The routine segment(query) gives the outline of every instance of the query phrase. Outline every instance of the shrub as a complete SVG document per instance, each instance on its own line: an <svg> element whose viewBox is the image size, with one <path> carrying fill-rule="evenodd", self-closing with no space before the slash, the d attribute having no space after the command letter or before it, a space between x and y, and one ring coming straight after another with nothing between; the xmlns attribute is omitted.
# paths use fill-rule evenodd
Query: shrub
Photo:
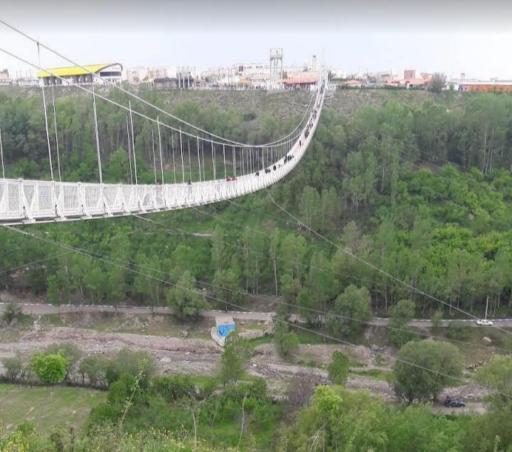
<svg viewBox="0 0 512 452"><path fill-rule="evenodd" d="M53 354L37 353L32 358L31 363L31 367L41 382L49 384L56 384L62 382L66 376L68 368L68 362L65 357L59 354Z"/></svg>
<svg viewBox="0 0 512 452"><path fill-rule="evenodd" d="M180 398L194 396L196 392L195 387L189 376L179 376L167 376L157 377L152 380L152 388L155 393L162 396L168 401L174 401Z"/></svg>
<svg viewBox="0 0 512 452"><path fill-rule="evenodd" d="M129 375L139 380L141 386L147 386L150 378L153 374L155 369L153 357L149 353L142 351L135 351L125 348L124 347L110 362L106 371L106 378L108 385L119 379L123 375Z"/></svg>
<svg viewBox="0 0 512 452"><path fill-rule="evenodd" d="M436 310L432 316L431 320L432 324L432 330L438 332L442 325L443 311L441 310Z"/></svg>
<svg viewBox="0 0 512 452"><path fill-rule="evenodd" d="M63 343L59 344L53 344L47 347L46 352L50 354L59 354L66 358L70 366L76 363L80 358L82 354L81 350L75 345L71 343Z"/></svg>
<svg viewBox="0 0 512 452"><path fill-rule="evenodd" d="M105 358L96 356L88 356L81 361L79 367L79 371L82 376L82 382L84 383L86 377L88 380L90 385L95 386L106 386L107 382L106 378L107 370L109 365L109 361Z"/></svg>
<svg viewBox="0 0 512 452"><path fill-rule="evenodd" d="M299 340L297 335L291 330L286 318L282 316L277 316L274 320L274 341L276 348L278 352L282 357L287 358L291 355L298 349L299 345Z"/></svg>
<svg viewBox="0 0 512 452"><path fill-rule="evenodd" d="M9 302L6 306L3 313L2 314L2 320L5 324L9 325L15 321L19 320L22 316L22 310L20 306L16 303L14 302Z"/></svg>
<svg viewBox="0 0 512 452"><path fill-rule="evenodd" d="M333 384L342 385L346 382L348 376L349 368L349 361L347 357L342 353L338 351L333 352L331 361L328 367L328 372L329 378Z"/></svg>
<svg viewBox="0 0 512 452"><path fill-rule="evenodd" d="M2 359L2 363L5 369L5 377L10 381L15 382L21 380L23 376L24 372L24 368L23 363L21 357L18 352L15 356Z"/></svg>
<svg viewBox="0 0 512 452"><path fill-rule="evenodd" d="M465 323L460 321L453 321L450 322L446 331L446 336L450 339L458 340L463 341L468 340L471 336L471 327Z"/></svg>
<svg viewBox="0 0 512 452"><path fill-rule="evenodd" d="M46 352L48 354L58 354L62 356L66 359L68 364L66 373L65 380L68 380L70 370L80 358L82 354L81 350L75 345L70 343L64 343L60 344L53 344L47 347Z"/></svg>

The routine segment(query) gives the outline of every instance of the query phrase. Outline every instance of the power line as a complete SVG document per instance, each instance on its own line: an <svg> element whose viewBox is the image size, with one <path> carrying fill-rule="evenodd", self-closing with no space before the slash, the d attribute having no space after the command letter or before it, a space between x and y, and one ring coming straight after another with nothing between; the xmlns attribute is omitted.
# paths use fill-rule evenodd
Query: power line
<svg viewBox="0 0 512 452"><path fill-rule="evenodd" d="M129 271L159 282L179 288L190 291L215 301L234 307L243 311L247 311L247 309L234 303L206 294L204 294L199 291L182 286L144 273L132 268L123 265L119 265L105 258L96 256L83 250L58 242L42 237L30 233L7 225L2 225L6 228L10 230L56 246L62 247L70 251L87 256L118 267L123 268ZM292 323L284 320L278 320L285 323L293 327L298 328L324 338L346 345L353 347L357 347L357 345L347 341L298 325ZM440 372L400 358L396 358L396 360L405 364L442 376L467 383L467 380ZM381 352L376 352L381 354Z"/></svg>
<svg viewBox="0 0 512 452"><path fill-rule="evenodd" d="M144 273L129 267L119 265L105 258L99 257L85 251L45 238L30 233L7 225L2 225L7 229L51 244L57 246L62 247L68 250L111 264L120 268L124 268L129 271L160 282L167 285L172 285L179 288L196 293L209 299L235 307L243 311L247 311L244 307L210 295L204 294L199 291L182 286ZM278 319L278 321L286 323L292 327L298 328L324 338L352 347L357 347L357 345L348 341L344 340L298 325L292 323L285 320ZM407 365L455 380L467 383L467 380L440 372L436 370L397 357L396 361L400 362ZM497 391L497 393L507 397L512 397L511 395ZM375 353L383 354L381 351Z"/></svg>
<svg viewBox="0 0 512 452"><path fill-rule="evenodd" d="M113 86L120 91L165 115L199 132L232 144L239 146L247 146L246 144L225 138L203 129L176 116L148 101L132 92L114 84ZM94 77L93 78L101 78L100 76L45 44L41 42L32 36L18 28L10 24L4 20L0 19L0 23L2 24L16 33L33 42L39 47L43 48L71 64L78 67ZM294 134L298 127L287 135L275 141L255 146L256 147L266 147L275 144L280 143ZM40 68L49 75L55 76L55 74L48 70Z"/></svg>
<svg viewBox="0 0 512 452"><path fill-rule="evenodd" d="M309 265L309 267L325 273L326 272L345 278L351 279L357 281L365 281L370 283L374 283L376 282L368 278L354 276L348 273L339 272L329 268L324 268L317 266L313 266ZM203 215L207 215L226 224L233 224L239 227L235 222L222 219L219 220L218 215L200 211L197 207L191 206L192 209ZM141 220L155 224L163 228L167 228L169 227L148 217L144 217L139 215L132 215ZM194 237L199 237L181 228L174 226L174 229L185 235L190 235ZM268 238L268 234L266 232L246 226L250 231L257 232L264 235ZM295 264L295 262L285 259L281 256L277 256L276 259L280 261ZM245 247L236 243L230 242L230 245L242 250L246 249ZM265 253L257 251L253 249L252 252L261 256L265 256ZM372 289L373 292L384 293L380 290L376 289Z"/></svg>
<svg viewBox="0 0 512 452"><path fill-rule="evenodd" d="M316 314L320 317L325 317L322 322L326 323L326 318L330 317L339 319L352 321L369 326L375 326L375 324L370 321L362 320L336 313L325 312L317 309L304 306L300 306L280 300L274 300L275 303L296 309L298 311L307 311ZM378 325L390 330L399 332L410 333L428 338L435 337L466 345L471 343L470 342L461 340L446 338L432 334L424 333L420 331L414 331L404 328L394 327L388 324L382 325ZM253 295L242 289L235 290L228 288L202 282L197 282L210 287L220 289L232 293L239 293L249 297ZM138 219L155 224L165 229L169 233L175 234L164 225L149 218L138 215L133 215ZM196 237L198 237L193 234L178 228L175 229L179 232ZM480 344L471 344L480 348L488 350L488 347ZM508 350L495 346L496 349L509 354ZM152 270L160 273L164 273L166 272L154 269Z"/></svg>
<svg viewBox="0 0 512 452"><path fill-rule="evenodd" d="M44 71L65 82L65 79L48 69L44 69L39 65L31 62L3 48L0 48L0 52L1 52L36 69ZM131 110L126 106L104 96L98 93L95 93L96 97L101 99L128 112ZM168 129L176 132L180 132L190 138L196 138L197 135L192 134L188 132L165 123L160 122L160 125ZM151 117L132 108L132 113L142 118L157 124L157 119ZM266 147L267 145L238 144L235 146L242 148L251 148L261 146ZM74 85L79 89L93 95L93 91L81 85ZM226 143L213 140L207 140L216 144L221 145Z"/></svg>
<svg viewBox="0 0 512 452"><path fill-rule="evenodd" d="M355 254L348 249L339 245L304 223L302 221L276 202L269 191L267 189L267 194L272 203L278 208L299 224L303 226L320 239L334 247L353 259L364 264L373 270L379 273L401 285L412 291L432 300L449 307L475 320L479 320L479 318L471 313L449 303L414 286L388 272ZM508 335L512 335L509 331L499 327L496 325L492 326Z"/></svg>
<svg viewBox="0 0 512 452"><path fill-rule="evenodd" d="M8 269L4 269L0 270L0 274L7 274L20 269L32 266L33 265L52 260L56 259L65 255L71 254L71 250L66 252L62 253L49 257L31 261L27 263L19 265L15 267L12 267Z"/></svg>

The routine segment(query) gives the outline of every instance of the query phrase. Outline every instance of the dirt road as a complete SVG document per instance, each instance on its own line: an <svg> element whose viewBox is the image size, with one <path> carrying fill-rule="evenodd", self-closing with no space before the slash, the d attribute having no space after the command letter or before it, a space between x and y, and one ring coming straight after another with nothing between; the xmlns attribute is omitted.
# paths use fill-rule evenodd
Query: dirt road
<svg viewBox="0 0 512 452"><path fill-rule="evenodd" d="M167 307L126 306L94 305L73 305L69 304L56 306L56 305L41 303L19 303L24 313L30 315L43 315L77 313L91 313L114 312L135 315L146 315L150 314L169 315L173 312ZM210 318L214 318L220 315L230 315L236 320L262 321L263 322L271 321L276 314L275 312L235 311L212 310L204 310L202 313L203 317ZM433 325L430 319L413 319L408 325L419 328L429 328ZM512 328L512 318L506 318L502 319L493 319L494 325L503 328ZM389 322L389 318L379 318L377 317L366 323L372 326L387 326ZM456 322L463 322L469 326L477 327L476 322L471 319L461 319ZM289 319L294 322L303 323L304 319L298 315L292 314ZM447 326L452 320L445 319L440 322L440 326ZM0 302L0 312L2 312L9 300L5 300L4 302Z"/></svg>

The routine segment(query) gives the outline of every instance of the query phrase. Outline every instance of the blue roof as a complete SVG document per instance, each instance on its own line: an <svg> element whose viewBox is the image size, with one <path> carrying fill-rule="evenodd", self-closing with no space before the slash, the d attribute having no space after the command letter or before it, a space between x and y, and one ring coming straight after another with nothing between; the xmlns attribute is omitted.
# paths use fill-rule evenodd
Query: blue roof
<svg viewBox="0 0 512 452"><path fill-rule="evenodd" d="M222 324L217 326L217 331L220 337L227 337L231 332L235 331L235 324L233 323L225 323L227 324Z"/></svg>

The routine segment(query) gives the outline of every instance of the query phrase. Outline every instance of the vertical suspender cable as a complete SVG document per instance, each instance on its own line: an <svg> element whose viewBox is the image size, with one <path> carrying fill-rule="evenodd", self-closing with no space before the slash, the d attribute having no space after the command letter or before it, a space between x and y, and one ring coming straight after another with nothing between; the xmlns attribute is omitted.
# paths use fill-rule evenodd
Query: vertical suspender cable
<svg viewBox="0 0 512 452"><path fill-rule="evenodd" d="M155 186L157 183L157 179L156 160L155 143L154 134L154 130L152 126L151 128L152 148L153 162L154 172L154 176Z"/></svg>
<svg viewBox="0 0 512 452"><path fill-rule="evenodd" d="M196 136L196 141L197 155L198 161L199 177L199 181L203 180L202 179L201 174L201 164L200 153L199 142L199 138L200 137Z"/></svg>
<svg viewBox="0 0 512 452"><path fill-rule="evenodd" d="M223 144L223 157L224 167L225 179L227 179L227 175L226 160L225 148L225 144Z"/></svg>
<svg viewBox="0 0 512 452"><path fill-rule="evenodd" d="M184 184L185 182L185 177L184 162L183 151L182 132L180 127L180 136L179 134L180 142L180 148L181 158L182 176L182 180Z"/></svg>
<svg viewBox="0 0 512 452"><path fill-rule="evenodd" d="M233 174L235 178L236 176L236 159L235 150L235 146L232 146L233 168Z"/></svg>
<svg viewBox="0 0 512 452"><path fill-rule="evenodd" d="M243 175L245 175L245 169L244 156L245 152L243 146L241 149L241 170Z"/></svg>
<svg viewBox="0 0 512 452"><path fill-rule="evenodd" d="M213 140L211 140L211 149L212 159L213 175L213 179L216 180L216 163L214 147Z"/></svg>
<svg viewBox="0 0 512 452"><path fill-rule="evenodd" d="M174 135L172 129L171 131L171 153L172 159L173 173L173 177L174 183L177 183L176 168L175 154L175 150ZM180 144L181 142L181 135L180 137Z"/></svg>
<svg viewBox="0 0 512 452"><path fill-rule="evenodd" d="M4 180L5 178L5 172L4 161L3 148L2 135L2 131L0 128L0 157L2 169L2 176Z"/></svg>
<svg viewBox="0 0 512 452"><path fill-rule="evenodd" d="M206 177L205 161L204 154L204 140L202 137L201 142L201 147L202 163L203 175L203 179L205 182L207 178Z"/></svg>
<svg viewBox="0 0 512 452"><path fill-rule="evenodd" d="M51 92L52 96L53 116L54 122L55 142L56 146L57 162L59 181L62 182L61 166L60 159L59 140L58 135L57 118L55 100L54 90L54 86L52 84Z"/></svg>
<svg viewBox="0 0 512 452"><path fill-rule="evenodd" d="M133 157L133 161L134 175L135 184L138 185L137 168L136 158L135 145L134 133L133 116L131 105L131 101L129 101L129 114L130 118L131 140Z"/></svg>
<svg viewBox="0 0 512 452"><path fill-rule="evenodd" d="M96 102L96 98L94 88L94 83L93 86L92 90L93 98L93 112L94 116L95 134L96 142L97 156L99 176L99 181L101 185L103 183L102 172L101 158L100 147L99 135L98 126L97 113Z"/></svg>
<svg viewBox="0 0 512 452"><path fill-rule="evenodd" d="M49 161L50 173L51 179L53 182L54 178L52 160L51 148L49 132L47 112L46 98L45 94L44 85L44 78L42 78L41 83L42 96L44 112L45 126L47 142ZM37 41L37 49L38 55L39 65L41 68L40 49L40 45Z"/></svg>
<svg viewBox="0 0 512 452"><path fill-rule="evenodd" d="M127 142L128 159L129 163L130 179L130 184L133 184L133 177L132 164L131 143L130 131L129 127L129 123L128 114L126 117Z"/></svg>
<svg viewBox="0 0 512 452"><path fill-rule="evenodd" d="M188 156L189 174L189 182L192 182L192 169L191 156L190 139L187 135L187 144Z"/></svg>
<svg viewBox="0 0 512 452"><path fill-rule="evenodd" d="M163 161L162 146L162 142L160 126L159 118L157 115L157 131L158 135L159 153L160 161L161 179L161 183L164 184L165 183L164 178Z"/></svg>

